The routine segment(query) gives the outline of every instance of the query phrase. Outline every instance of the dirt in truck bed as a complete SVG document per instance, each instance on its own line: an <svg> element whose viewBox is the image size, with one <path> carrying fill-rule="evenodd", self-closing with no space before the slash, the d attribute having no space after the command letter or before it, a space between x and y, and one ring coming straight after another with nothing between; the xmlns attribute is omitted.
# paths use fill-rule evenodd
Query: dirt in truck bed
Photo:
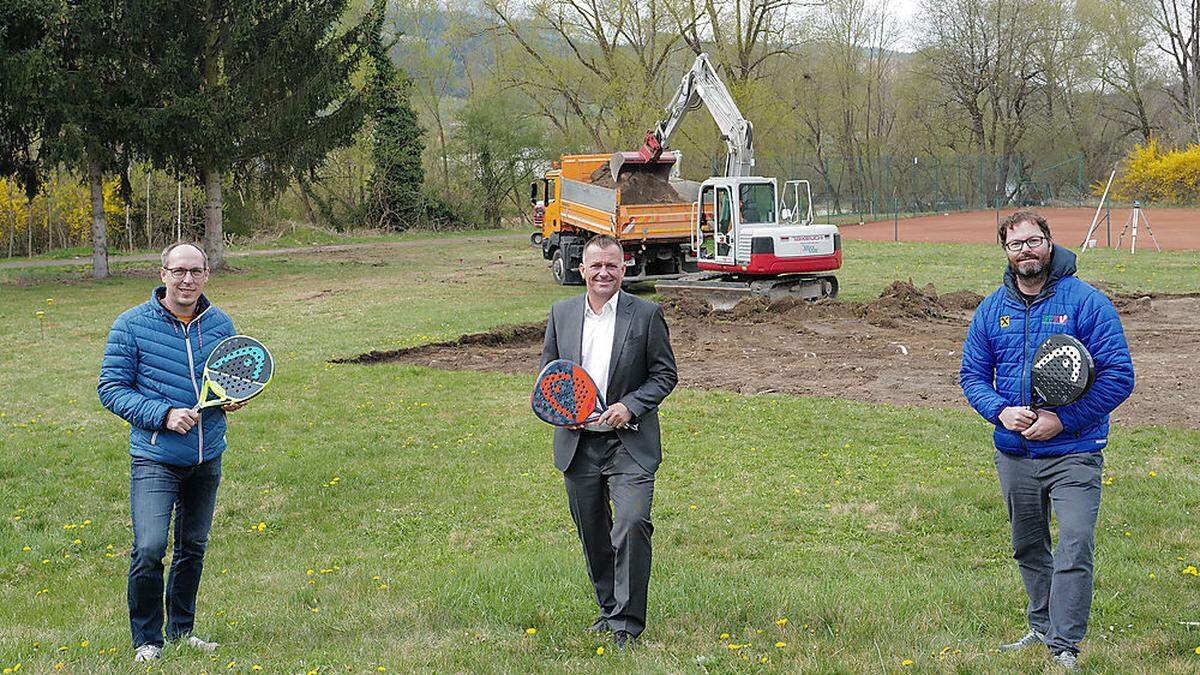
<svg viewBox="0 0 1200 675"><path fill-rule="evenodd" d="M703 303L671 299L664 304L683 387L732 391L748 395L781 393L844 398L875 403L943 408L967 408L957 381L963 339L970 317L982 297L967 291L939 294L932 285L921 287L898 280L870 303L782 301L745 301L729 312L710 312ZM1194 396L1194 383L1200 379L1200 294L1186 295L1117 295L1113 299L1121 315L1137 373L1136 392L1114 413L1114 419L1128 426L1159 425L1200 429L1200 401ZM374 352L344 361L365 363L398 362L452 370L495 371L537 375L544 324L507 327L446 342L387 352Z"/></svg>
<svg viewBox="0 0 1200 675"><path fill-rule="evenodd" d="M659 204L678 203L686 201L667 180L647 170L639 170L636 165L627 165L622 171L618 180L614 181L607 161L589 175L591 184L608 188L620 188L621 202L625 204Z"/></svg>

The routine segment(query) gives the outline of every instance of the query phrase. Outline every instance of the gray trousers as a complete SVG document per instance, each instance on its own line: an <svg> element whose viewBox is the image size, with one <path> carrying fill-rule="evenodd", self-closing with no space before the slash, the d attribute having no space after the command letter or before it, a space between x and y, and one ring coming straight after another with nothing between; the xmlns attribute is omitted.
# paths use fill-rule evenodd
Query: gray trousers
<svg viewBox="0 0 1200 675"><path fill-rule="evenodd" d="M564 474L570 510L583 546L589 577L593 585L601 617L607 619L612 631L625 630L635 637L645 629L648 587L651 565L651 537L653 530L650 513L655 476L641 467L632 457L614 433L583 432L573 461Z"/></svg>
<svg viewBox="0 0 1200 675"><path fill-rule="evenodd" d="M1095 527L1100 504L1103 457L1100 452L1077 454L1046 458L1026 458L1012 456L996 451L995 461L1011 524L1013 556L1016 561L1029 599L1027 614L1031 628L1042 633L1051 652L1071 651L1076 653L1087 629L1092 598ZM1052 510L1058 522L1058 544L1052 555L1050 525Z"/></svg>

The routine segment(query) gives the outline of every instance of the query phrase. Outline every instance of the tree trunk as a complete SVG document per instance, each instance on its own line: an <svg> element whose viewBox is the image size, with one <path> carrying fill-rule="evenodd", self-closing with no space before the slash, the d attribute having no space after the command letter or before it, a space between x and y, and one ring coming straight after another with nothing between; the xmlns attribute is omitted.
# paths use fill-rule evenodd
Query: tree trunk
<svg viewBox="0 0 1200 675"><path fill-rule="evenodd" d="M100 279L110 277L107 249L107 230L104 203L102 175L99 160L93 156L89 156L88 161L89 182L91 195L92 223L92 248L93 278Z"/></svg>
<svg viewBox="0 0 1200 675"><path fill-rule="evenodd" d="M203 245L208 258L210 268L215 270L225 268L223 229L222 195L221 172L212 169L204 170L203 176L205 192L204 221L205 225Z"/></svg>
<svg viewBox="0 0 1200 675"><path fill-rule="evenodd" d="M27 233L27 257L32 258L33 248L34 211L35 211L33 200L27 197L27 221L26 225Z"/></svg>

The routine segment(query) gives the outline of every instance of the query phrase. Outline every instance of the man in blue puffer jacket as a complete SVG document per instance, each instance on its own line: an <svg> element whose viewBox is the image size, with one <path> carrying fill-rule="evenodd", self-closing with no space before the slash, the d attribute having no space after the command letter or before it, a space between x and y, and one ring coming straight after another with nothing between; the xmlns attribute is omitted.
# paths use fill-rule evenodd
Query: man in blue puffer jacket
<svg viewBox="0 0 1200 675"><path fill-rule="evenodd" d="M177 514L171 571L166 587L166 638L210 653L218 646L192 635L196 597L221 474L221 456L226 446L226 412L240 408L240 404L197 412L191 409L199 397L205 360L219 341L236 333L230 318L201 293L209 272L205 253L194 245L182 243L170 246L163 252L160 276L164 285L156 288L148 301L124 312L115 321L108 336L97 390L103 406L130 423L131 509L134 537L128 585L128 601L135 662L159 658L163 645L164 602L163 565L172 510Z"/></svg>
<svg viewBox="0 0 1200 675"><path fill-rule="evenodd" d="M1131 394L1135 380L1132 363L1117 312L1105 294L1075 277L1075 254L1053 244L1047 222L1035 212L1019 211L1001 222L997 236L1007 252L1008 263L1003 285L980 304L972 319L963 349L960 383L972 407L995 427L996 463L1012 529L1012 547L1028 597L1029 634L1000 648L1007 651L1044 643L1059 664L1075 670L1079 644L1086 632L1092 596L1094 532L1100 502L1102 453L1108 439L1109 413ZM1031 410L1030 372L1034 351L1045 336L1065 332L1079 339L1093 356L1096 370L1094 385L1079 401L1055 410ZM1058 548L1051 554L1050 510L1059 518Z"/></svg>

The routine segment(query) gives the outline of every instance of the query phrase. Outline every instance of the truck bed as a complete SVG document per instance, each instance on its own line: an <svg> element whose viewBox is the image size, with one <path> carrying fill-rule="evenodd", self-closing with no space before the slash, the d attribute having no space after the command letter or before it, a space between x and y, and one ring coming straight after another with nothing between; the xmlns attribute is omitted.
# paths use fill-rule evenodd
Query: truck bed
<svg viewBox="0 0 1200 675"><path fill-rule="evenodd" d="M666 204L621 204L619 189L606 188L581 181L563 178L560 193L562 201L560 208L563 224L598 233L613 235L621 241L666 240L687 241L690 237L692 204L685 202Z"/></svg>

